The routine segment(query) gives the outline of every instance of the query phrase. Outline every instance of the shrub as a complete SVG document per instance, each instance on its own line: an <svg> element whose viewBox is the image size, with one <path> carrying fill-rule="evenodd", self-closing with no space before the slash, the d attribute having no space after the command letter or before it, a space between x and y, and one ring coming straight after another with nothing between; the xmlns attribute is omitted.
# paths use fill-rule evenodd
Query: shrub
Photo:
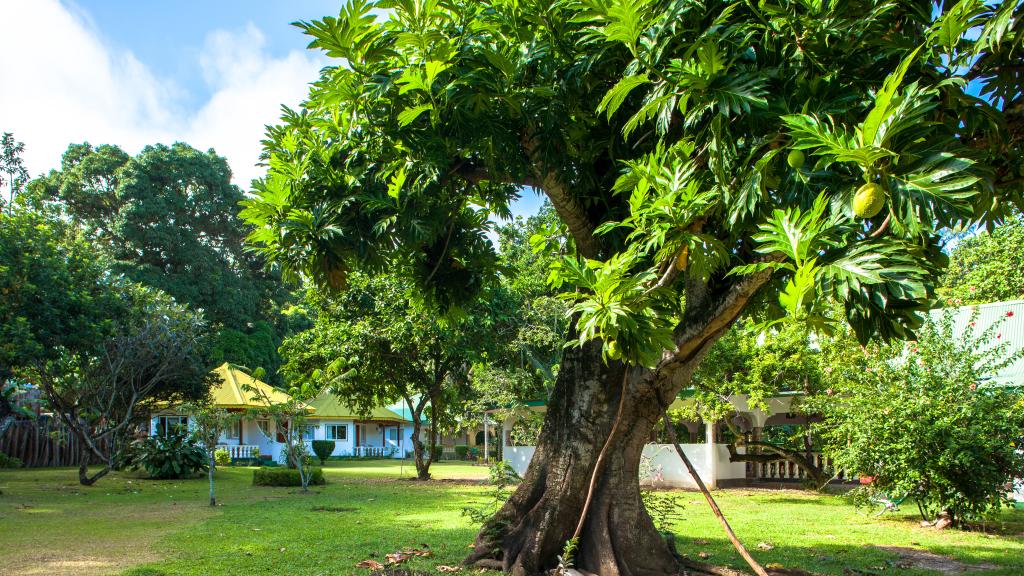
<svg viewBox="0 0 1024 576"><path fill-rule="evenodd" d="M893 499L909 494L919 503L922 515L929 519L944 511L956 522L977 518L1008 504L1004 488L1024 466L1024 455L1017 450L1024 427L1024 412L1020 408L1021 396L1006 389L984 386L985 380L1022 355L997 334L1000 322L975 335L972 329L958 337L951 312L947 312L939 319L928 320L918 333L919 341L905 345L872 346L867 356L857 351L846 354L857 361L841 374L833 374L833 393L815 400L824 418L818 428L823 432L826 451L834 458L837 468L873 478L862 490L868 496L884 493Z"/></svg>
<svg viewBox="0 0 1024 576"><path fill-rule="evenodd" d="M158 479L172 479L187 478L197 473L207 471L207 456L205 450L194 442L192 438L183 434L172 434L166 437L152 437L136 442L130 461L130 467L134 469L143 468L150 477Z"/></svg>
<svg viewBox="0 0 1024 576"><path fill-rule="evenodd" d="M440 461L443 453L443 446L434 446L432 453L432 461Z"/></svg>
<svg viewBox="0 0 1024 576"><path fill-rule="evenodd" d="M469 447L464 445L455 445L455 451L456 455L459 460L464 460L467 458Z"/></svg>
<svg viewBox="0 0 1024 576"><path fill-rule="evenodd" d="M23 466L23 462L18 458L8 455L0 451L0 469L7 468L19 468Z"/></svg>
<svg viewBox="0 0 1024 576"><path fill-rule="evenodd" d="M228 466L231 462L230 452L226 449L221 449L217 449L214 453L214 457L215 463L219 466Z"/></svg>
<svg viewBox="0 0 1024 576"><path fill-rule="evenodd" d="M323 465L333 452L335 448L335 442L332 440L312 440L312 450L320 460L320 464Z"/></svg>
<svg viewBox="0 0 1024 576"><path fill-rule="evenodd" d="M301 478L297 469L282 467L262 467L254 470L253 481L253 485L262 486L301 486ZM321 468L312 468L310 471L310 485L324 485L326 482Z"/></svg>

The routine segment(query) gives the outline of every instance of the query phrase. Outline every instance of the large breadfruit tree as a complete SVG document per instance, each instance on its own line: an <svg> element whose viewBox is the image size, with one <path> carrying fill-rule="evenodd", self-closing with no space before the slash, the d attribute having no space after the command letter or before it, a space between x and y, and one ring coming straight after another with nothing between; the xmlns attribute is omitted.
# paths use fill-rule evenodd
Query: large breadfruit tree
<svg viewBox="0 0 1024 576"><path fill-rule="evenodd" d="M662 411L686 384L708 349L750 305L766 303L813 324L821 324L820 302L837 300L859 338L911 338L946 260L940 249L943 229L995 224L1017 206L1022 187L1021 10L1017 2L941 4L891 0L739 2L672 0L382 0L376 4L353 0L337 16L297 24L330 59L301 109L285 111L280 125L269 127L265 147L269 170L242 214L255 227L249 240L285 272L340 291L350 270L402 273L414 281L424 301L444 310L473 300L497 268L486 230L519 194L546 194L571 242L537 237L535 248L560 251L550 278L573 304L573 326L532 464L516 492L482 530L467 561L501 566L517 575L551 568L577 526L601 447L609 444L578 543L575 566L598 575L676 574L679 560L659 536L641 502L637 480L641 450Z"/></svg>

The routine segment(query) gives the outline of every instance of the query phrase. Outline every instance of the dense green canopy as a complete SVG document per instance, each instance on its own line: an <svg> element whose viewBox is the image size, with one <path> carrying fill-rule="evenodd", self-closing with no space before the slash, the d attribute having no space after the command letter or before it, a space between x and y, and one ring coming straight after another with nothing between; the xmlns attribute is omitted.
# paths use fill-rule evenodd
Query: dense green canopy
<svg viewBox="0 0 1024 576"><path fill-rule="evenodd" d="M1001 218L1021 191L1019 92L1003 63L1021 40L1012 2L993 10L972 2L934 18L931 2L798 2L779 5L634 1L534 3L488 2L421 2L410 0L378 4L394 10L386 21L376 23L369 2L351 2L337 17L299 24L328 56L342 60L326 69L301 111L288 111L266 140L270 171L243 215L258 227L251 239L285 269L340 288L352 267L403 270L443 306L475 295L493 265L493 251L482 235L490 214L504 214L519 186L533 186L547 194L588 266L566 265L560 275L590 293L609 291L589 307L596 324L585 334L621 338L627 355L655 358L680 315L676 299L659 300L644 287L663 274L704 278L716 295L755 270L772 269L786 309L800 310L811 293L827 293L840 301L859 336L905 336L931 296L935 275L945 261L938 248L939 230ZM855 219L850 206L854 192L867 181L883 187L886 209L870 220ZM600 310L627 308L640 325L619 325ZM786 152L802 150L808 159L799 169L787 165ZM678 260L690 273L678 274L665 264ZM972 81L990 98L979 98L966 88Z"/></svg>
<svg viewBox="0 0 1024 576"><path fill-rule="evenodd" d="M275 276L262 271L262 261L243 248L244 226L236 216L243 194L231 181L231 172L225 160L212 151L202 152L182 143L148 146L133 158L115 145L72 144L64 155L61 169L33 181L28 202L57 209L82 234L110 258L112 271L171 294L176 300L203 314L216 334L214 358L269 370L274 380L279 380L276 370L280 362L276 349L288 324L276 312L287 296Z"/></svg>

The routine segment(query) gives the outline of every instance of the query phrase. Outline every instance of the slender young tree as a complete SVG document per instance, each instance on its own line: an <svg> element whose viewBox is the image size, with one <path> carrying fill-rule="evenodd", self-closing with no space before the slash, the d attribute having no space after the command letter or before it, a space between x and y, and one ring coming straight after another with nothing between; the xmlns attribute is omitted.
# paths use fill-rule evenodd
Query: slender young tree
<svg viewBox="0 0 1024 576"><path fill-rule="evenodd" d="M276 430L284 438L284 454L287 465L298 470L302 492L308 494L313 472L309 457L309 449L306 444L304 434L307 428L307 419L310 409L307 403L318 395L320 391L313 382L303 382L288 388L288 402L276 402L269 397L264 390L247 385L243 386L246 392L252 394L254 399L261 400L264 407L252 410L254 417L268 418L274 422ZM263 370L256 371L257 378L263 376Z"/></svg>
<svg viewBox="0 0 1024 576"><path fill-rule="evenodd" d="M938 241L941 229L999 222L1020 199L1022 184L1021 8L1017 3L940 5L922 1L778 2L772 4L635 0L540 2L399 0L376 5L356 0L334 17L298 24L331 59L300 110L288 110L266 136L267 173L242 213L255 228L249 240L284 271L341 291L351 270L385 270L405 276L440 310L475 299L493 271L493 248L482 235L492 214L502 215L524 186L548 196L570 243L549 275L571 304L573 346L565 349L534 459L519 488L483 529L467 562L501 566L515 574L532 574L557 566L559 552L578 530L577 568L604 575L677 573L680 561L659 536L639 497L638 474L641 452L663 410L688 382L707 351L753 301L768 300L813 323L826 296L837 301L860 340L910 337L931 301L937 276L946 262ZM378 23L373 8L389 8L389 18Z"/></svg>
<svg viewBox="0 0 1024 576"><path fill-rule="evenodd" d="M194 437L198 439L205 450L208 458L209 506L216 506L214 478L216 467L216 461L215 454L222 434L240 420L241 413L229 411L215 406L208 402L197 402L184 404L180 409L180 413L188 415Z"/></svg>

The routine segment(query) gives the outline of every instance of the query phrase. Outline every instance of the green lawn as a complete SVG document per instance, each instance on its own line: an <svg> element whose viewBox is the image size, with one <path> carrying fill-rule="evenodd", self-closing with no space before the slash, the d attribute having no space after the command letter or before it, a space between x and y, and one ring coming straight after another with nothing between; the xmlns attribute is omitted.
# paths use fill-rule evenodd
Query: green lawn
<svg viewBox="0 0 1024 576"><path fill-rule="evenodd" d="M128 576L187 575L324 575L367 574L355 564L370 557L384 563L384 555L402 548L429 545L435 557L414 560L408 567L434 573L437 564L458 564L476 532L473 524L459 513L462 507L482 500L488 488L476 482L486 476L486 468L450 463L435 465L436 482L425 483L408 480L412 468L393 461L330 462L325 472L329 483L311 495L296 494L294 489L252 487L250 468L228 468L217 473L221 505L214 510L205 505L206 480L150 481L133 474L113 474L89 489L78 486L73 469L0 470L0 574L122 574ZM883 520L862 516L840 498L799 492L735 489L715 493L737 532L760 560L825 574L937 574L932 572L900 568L895 554L874 548L868 544L904 546L932 551L972 564L988 563L1000 567L985 574L1006 576L1024 573L1024 512L1006 513L998 534L920 529L909 513ZM708 562L742 567L698 493L680 493L685 506L676 528L681 550L693 556L704 551ZM761 541L774 547L770 550L756 550Z"/></svg>

